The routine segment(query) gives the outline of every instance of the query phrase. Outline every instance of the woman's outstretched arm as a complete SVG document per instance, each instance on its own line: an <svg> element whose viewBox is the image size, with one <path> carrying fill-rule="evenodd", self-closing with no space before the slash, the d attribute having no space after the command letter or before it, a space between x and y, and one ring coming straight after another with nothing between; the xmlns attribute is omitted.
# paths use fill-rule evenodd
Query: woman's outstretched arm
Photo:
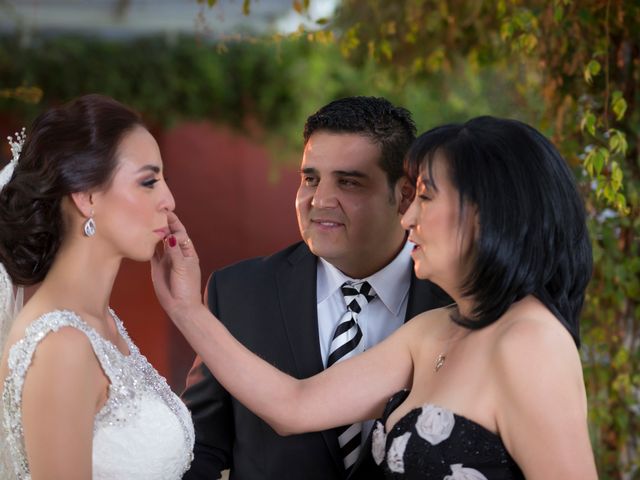
<svg viewBox="0 0 640 480"><path fill-rule="evenodd" d="M235 397L274 428L279 434L290 434L309 431L318 431L378 416L387 400L395 392L410 385L413 368L410 346L412 325L408 324L379 345L348 360L339 363L311 378L299 380L287 375L255 355L238 342L200 301L200 273L197 254L178 219L172 214L169 224L175 240L167 239L163 253L159 252L152 261L152 274L155 288L160 302L192 347L200 356L219 382Z"/></svg>

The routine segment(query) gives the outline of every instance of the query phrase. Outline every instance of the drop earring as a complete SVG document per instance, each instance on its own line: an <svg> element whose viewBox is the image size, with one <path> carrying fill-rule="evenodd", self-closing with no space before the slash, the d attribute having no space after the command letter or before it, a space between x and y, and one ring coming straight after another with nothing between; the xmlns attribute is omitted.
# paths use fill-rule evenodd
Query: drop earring
<svg viewBox="0 0 640 480"><path fill-rule="evenodd" d="M85 221L83 226L84 234L84 235L88 237L92 237L96 232L96 225L94 220L93 219L93 215L94 213L92 209L89 218Z"/></svg>

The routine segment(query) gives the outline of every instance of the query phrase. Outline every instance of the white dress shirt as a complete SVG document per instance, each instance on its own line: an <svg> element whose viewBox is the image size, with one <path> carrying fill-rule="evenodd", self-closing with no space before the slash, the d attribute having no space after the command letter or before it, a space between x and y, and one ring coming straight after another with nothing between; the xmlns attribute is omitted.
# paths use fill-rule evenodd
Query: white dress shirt
<svg viewBox="0 0 640 480"><path fill-rule="evenodd" d="M368 281L377 295L373 300L364 306L358 316L358 323L362 331L365 350L384 340L404 323L406 313L411 277L412 264L410 254L414 245L407 241L401 251L387 266L370 276L362 279L352 279L325 260L320 257L317 267L317 310L320 347L323 363L326 369L329 353L329 349L334 332L341 318L347 310L346 304L340 288L345 281ZM369 434L373 421L363 422L363 444Z"/></svg>

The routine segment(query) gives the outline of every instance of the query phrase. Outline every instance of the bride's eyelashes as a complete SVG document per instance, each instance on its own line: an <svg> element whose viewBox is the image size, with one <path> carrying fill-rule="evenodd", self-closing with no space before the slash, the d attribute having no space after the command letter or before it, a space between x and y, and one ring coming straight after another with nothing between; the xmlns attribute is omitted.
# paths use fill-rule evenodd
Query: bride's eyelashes
<svg viewBox="0 0 640 480"><path fill-rule="evenodd" d="M142 186L148 188L153 188L155 184L159 181L161 181L157 178L152 178L142 181L141 184Z"/></svg>

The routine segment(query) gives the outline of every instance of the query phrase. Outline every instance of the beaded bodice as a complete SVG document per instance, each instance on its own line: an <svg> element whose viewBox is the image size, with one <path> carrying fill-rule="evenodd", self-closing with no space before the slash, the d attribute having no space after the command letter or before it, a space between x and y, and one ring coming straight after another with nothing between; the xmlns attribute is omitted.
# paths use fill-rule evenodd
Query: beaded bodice
<svg viewBox="0 0 640 480"><path fill-rule="evenodd" d="M116 346L101 336L72 311L53 311L42 316L28 326L23 337L10 348L8 358L8 373L4 383L0 412L4 437L13 469L6 473L8 478L30 479L29 467L25 453L22 424L21 398L24 380L38 345L47 335L64 327L76 328L86 335L103 370L110 382L107 401L95 416L93 442L92 465L93 479L179 479L190 465L194 440L193 426L188 410L130 339L121 321L111 312L120 334L125 339L130 355L123 355Z"/></svg>
<svg viewBox="0 0 640 480"><path fill-rule="evenodd" d="M483 480L517 480L524 479L523 474L506 449L500 437L477 423L443 408L428 404L414 409L398 420L389 433L385 431L385 424L389 416L407 397L410 392L403 390L392 397L388 403L382 418L375 422L372 434L372 452L374 460L384 470L386 478L393 479Z"/></svg>

